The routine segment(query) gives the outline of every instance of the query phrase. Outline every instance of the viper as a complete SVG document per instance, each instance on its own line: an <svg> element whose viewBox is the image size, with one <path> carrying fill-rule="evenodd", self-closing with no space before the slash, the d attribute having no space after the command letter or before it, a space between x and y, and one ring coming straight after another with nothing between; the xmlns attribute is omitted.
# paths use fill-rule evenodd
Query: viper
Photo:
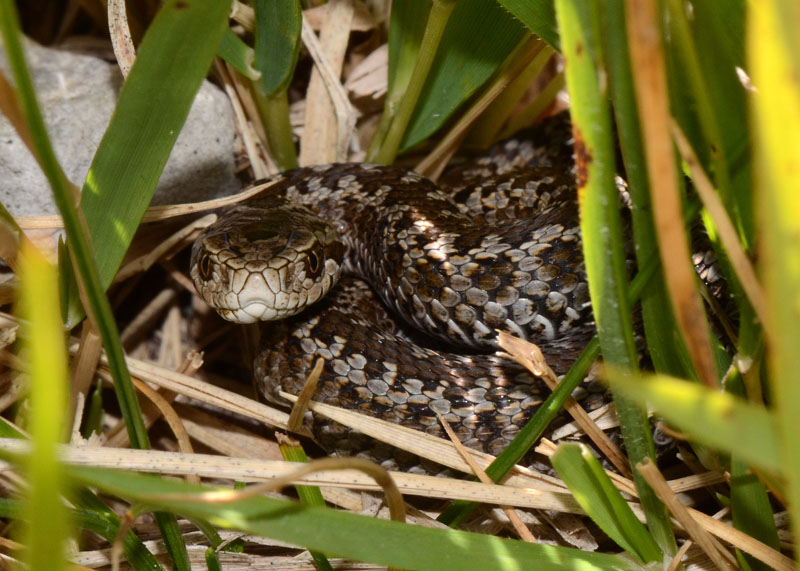
<svg viewBox="0 0 800 571"><path fill-rule="evenodd" d="M496 354L498 329L537 343L554 371L564 373L594 332L582 253L569 123L563 116L546 121L526 139L503 142L488 154L451 171L441 185L400 167L352 163L301 168L273 176L264 192L229 209L197 239L192 250L191 275L198 293L227 320L243 323L264 321L261 345L253 366L256 384L267 399L283 404L278 391L298 392L317 358L325 363L314 399L441 435L439 412L466 445L494 453L506 446L535 411L548 391L542 382ZM347 450L348 432L327 423L319 423L317 437L325 446Z"/></svg>

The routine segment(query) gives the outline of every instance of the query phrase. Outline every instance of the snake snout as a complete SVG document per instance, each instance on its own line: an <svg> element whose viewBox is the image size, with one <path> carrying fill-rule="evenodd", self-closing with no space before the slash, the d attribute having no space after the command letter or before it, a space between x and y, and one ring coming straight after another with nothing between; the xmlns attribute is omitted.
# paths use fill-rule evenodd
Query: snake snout
<svg viewBox="0 0 800 571"><path fill-rule="evenodd" d="M266 210L247 208L232 212L224 221L208 228L196 241L193 247L190 273L196 289L206 302L227 320L242 323L282 319L296 314L323 297L338 280L341 274L343 247L336 232L330 225L303 212L282 209Z"/></svg>

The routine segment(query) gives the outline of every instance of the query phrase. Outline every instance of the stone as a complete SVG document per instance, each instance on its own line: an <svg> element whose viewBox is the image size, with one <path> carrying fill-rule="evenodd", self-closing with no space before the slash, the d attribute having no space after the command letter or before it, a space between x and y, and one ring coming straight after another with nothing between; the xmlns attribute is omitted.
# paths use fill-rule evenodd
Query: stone
<svg viewBox="0 0 800 571"><path fill-rule="evenodd" d="M80 188L83 184L95 152L107 127L123 80L117 66L95 57L44 47L26 40L26 56L50 137L60 163L68 178ZM196 96L187 120L174 146L153 198L152 204L167 204L200 201L231 194L241 187L235 176L233 154L235 131L232 108L224 92L205 80ZM0 113L0 200L16 217L57 213L46 178L8 120ZM3 47L0 43L0 67L11 82Z"/></svg>

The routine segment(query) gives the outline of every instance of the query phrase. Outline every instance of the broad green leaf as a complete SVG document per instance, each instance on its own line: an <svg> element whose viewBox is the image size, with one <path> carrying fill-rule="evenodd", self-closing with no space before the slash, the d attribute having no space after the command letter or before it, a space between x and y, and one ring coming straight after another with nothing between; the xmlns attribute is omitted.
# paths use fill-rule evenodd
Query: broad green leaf
<svg viewBox="0 0 800 571"><path fill-rule="evenodd" d="M121 90L114 114L93 160L82 193L81 202L93 244L102 285L108 287L121 262L152 196L175 141L187 116L195 95L218 49L227 26L227 16L231 2L214 0L174 0L164 4L144 36L131 71Z"/></svg>
<svg viewBox="0 0 800 571"><path fill-rule="evenodd" d="M302 22L302 14L299 0L255 0L254 5L256 19L255 40L255 66L262 74L260 84L265 95L269 96L286 89L292 78L299 53Z"/></svg>
<svg viewBox="0 0 800 571"><path fill-rule="evenodd" d="M619 374L609 369L605 373L613 390L618 391L642 404L649 403L663 417L697 441L727 452L737 452L741 458L763 469L779 474L784 473L779 452L779 426L775 415L762 406L749 403L728 393L717 392L693 382L685 381L662 375L638 376Z"/></svg>
<svg viewBox="0 0 800 571"><path fill-rule="evenodd" d="M796 19L800 13L795 2L771 0L749 4L748 55L754 83L759 91L752 100L753 147L755 151L756 188L763 242L759 260L767 293L768 316L765 328L770 333L768 341L772 399L776 410L773 439L761 445L781 456L775 459L785 476L794 533L800 530L800 449L797 438L800 433L800 384L796 381L800 367L800 240L800 176L800 79L797 74L800 64L800 44L785 18L790 16Z"/></svg>
<svg viewBox="0 0 800 571"><path fill-rule="evenodd" d="M524 36L525 28L498 4L481 0L460 0L456 5L449 20L416 108L407 129L400 150L409 148L427 138L442 126L465 101L484 85Z"/></svg>
<svg viewBox="0 0 800 571"><path fill-rule="evenodd" d="M19 316L23 323L22 336L28 358L30 401L29 431L33 441L33 449L27 460L27 478L26 521L24 543L27 547L25 559L31 569L46 569L56 571L66 568L65 548L68 535L67 513L61 498L66 486L64 468L57 458L56 447L62 440L66 432L67 389L69 385L65 343L62 328L56 271L30 242L25 242L21 251Z"/></svg>
<svg viewBox="0 0 800 571"><path fill-rule="evenodd" d="M585 446L573 443L559 445L551 460L552 464L571 491L576 500L598 526L621 547L636 557L642 562L659 561L663 558L661 551L645 527L637 518L630 507L604 471L600 463Z"/></svg>
<svg viewBox="0 0 800 571"><path fill-rule="evenodd" d="M397 567L424 570L472 570L540 568L555 569L595 568L602 569L637 569L632 562L616 556L525 542L472 533L410 525L348 513L328 508L301 505L295 502L262 496L226 503L217 503L163 498L164 494L193 493L216 489L190 485L183 482L96 468L72 467L72 474L83 483L118 496L151 504L189 516L205 519L223 528L231 528L296 544L332 555ZM157 494L162 496L158 501L154 499Z"/></svg>
<svg viewBox="0 0 800 571"><path fill-rule="evenodd" d="M554 6L553 0L498 0L498 2L530 29L534 33L547 42L558 51L560 51L560 43L556 23Z"/></svg>

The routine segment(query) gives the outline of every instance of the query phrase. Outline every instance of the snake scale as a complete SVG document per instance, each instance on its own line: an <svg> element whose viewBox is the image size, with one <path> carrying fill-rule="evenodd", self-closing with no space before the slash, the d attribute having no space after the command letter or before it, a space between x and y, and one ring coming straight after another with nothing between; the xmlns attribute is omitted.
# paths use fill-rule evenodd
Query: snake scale
<svg viewBox="0 0 800 571"><path fill-rule="evenodd" d="M517 433L548 393L542 383L495 353L497 329L538 343L557 374L565 371L594 332L582 256L568 117L558 116L545 121L525 139L498 144L488 154L445 175L441 186L403 168L352 163L303 168L277 175L263 193L225 211L194 243L191 274L199 294L226 319L242 322L283 319L263 324L262 343L253 367L257 386L269 401L282 402L277 391L298 392L318 356L326 361L314 399L440 435L439 412L466 445L497 454ZM321 421L315 434L325 447L348 451L348 431Z"/></svg>

